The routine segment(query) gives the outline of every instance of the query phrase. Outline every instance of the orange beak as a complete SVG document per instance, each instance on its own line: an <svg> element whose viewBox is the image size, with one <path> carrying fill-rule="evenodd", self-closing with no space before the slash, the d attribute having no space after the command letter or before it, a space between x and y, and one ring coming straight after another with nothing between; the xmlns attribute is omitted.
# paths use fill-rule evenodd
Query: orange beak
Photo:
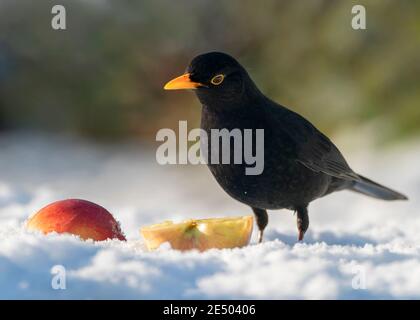
<svg viewBox="0 0 420 320"><path fill-rule="evenodd" d="M196 82L195 82L190 79L190 75L191 74L187 73L173 79L165 84L164 89L167 90L191 89L196 89L199 87L205 86L203 84Z"/></svg>

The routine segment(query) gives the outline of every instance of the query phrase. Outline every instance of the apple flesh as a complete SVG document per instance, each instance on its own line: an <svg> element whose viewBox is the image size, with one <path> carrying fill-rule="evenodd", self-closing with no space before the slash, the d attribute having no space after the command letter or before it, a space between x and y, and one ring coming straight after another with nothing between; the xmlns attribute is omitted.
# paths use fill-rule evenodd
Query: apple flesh
<svg viewBox="0 0 420 320"><path fill-rule="evenodd" d="M32 217L28 220L27 227L30 230L37 230L47 234L51 232L64 233L68 233L76 235L84 240L91 239L97 241L102 241L108 239L113 239L126 240L120 228L119 224L109 212L104 208L94 203L85 200L75 199L69 199L52 203L41 209Z"/></svg>
<svg viewBox="0 0 420 320"><path fill-rule="evenodd" d="M242 216L244 217L222 218L194 220L189 220L179 223L175 223L169 221L141 228L140 232L145 240L146 245L149 250L154 250L160 247L161 244L168 242L173 250L174 249L183 251L187 250L196 249L200 251L204 251L213 248L219 249L241 247L248 245L251 236L253 225L253 216Z"/></svg>

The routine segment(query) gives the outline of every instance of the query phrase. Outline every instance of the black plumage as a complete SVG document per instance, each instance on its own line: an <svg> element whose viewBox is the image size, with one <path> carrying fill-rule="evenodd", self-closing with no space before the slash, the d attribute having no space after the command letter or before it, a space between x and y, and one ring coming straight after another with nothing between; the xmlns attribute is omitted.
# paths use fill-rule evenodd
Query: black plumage
<svg viewBox="0 0 420 320"><path fill-rule="evenodd" d="M202 105L201 127L211 136L210 129L241 129L264 129L264 171L259 175L245 175L246 164L216 164L208 163L209 168L219 184L231 197L252 207L260 232L259 241L262 240L263 232L268 222L267 209L273 210L286 208L295 211L297 215L298 239L301 240L309 225L308 206L311 201L336 191L347 189L385 200L402 200L407 198L402 194L380 185L354 172L350 167L336 146L307 120L298 114L271 100L260 92L244 68L232 57L224 53L212 52L195 57L184 75L169 82L164 89L196 89L195 92ZM212 148L208 148L209 160Z"/></svg>

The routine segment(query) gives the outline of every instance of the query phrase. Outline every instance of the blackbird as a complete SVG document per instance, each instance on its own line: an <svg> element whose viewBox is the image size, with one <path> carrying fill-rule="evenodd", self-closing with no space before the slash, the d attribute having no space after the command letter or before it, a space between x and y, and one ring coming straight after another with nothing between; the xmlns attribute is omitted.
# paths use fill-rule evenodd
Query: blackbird
<svg viewBox="0 0 420 320"><path fill-rule="evenodd" d="M259 243L263 238L263 233L268 221L267 210L288 209L295 211L297 218L298 240L302 240L309 226L308 205L311 201L339 190L349 190L383 200L406 200L406 196L368 179L352 170L338 149L330 140L305 118L268 98L259 90L245 69L230 55L219 52L210 52L195 57L187 68L186 73L168 82L165 86L165 90L193 89L202 105L201 128L211 137L211 129L246 130L264 129L264 169L260 175L245 175L245 165L234 163L224 164L208 163L209 168L220 186L233 198L251 207L255 215L259 233Z"/></svg>

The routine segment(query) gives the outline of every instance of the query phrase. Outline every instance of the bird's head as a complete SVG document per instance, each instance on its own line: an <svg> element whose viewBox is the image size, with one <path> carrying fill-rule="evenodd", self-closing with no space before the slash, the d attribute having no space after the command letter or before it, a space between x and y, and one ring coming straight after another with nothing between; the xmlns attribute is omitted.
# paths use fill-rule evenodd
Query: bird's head
<svg viewBox="0 0 420 320"><path fill-rule="evenodd" d="M184 74L168 82L164 87L165 90L194 89L197 96L202 104L209 106L236 105L244 105L238 102L242 101L253 91L258 91L244 68L232 57L224 53L216 52L210 52L198 56L193 59Z"/></svg>

